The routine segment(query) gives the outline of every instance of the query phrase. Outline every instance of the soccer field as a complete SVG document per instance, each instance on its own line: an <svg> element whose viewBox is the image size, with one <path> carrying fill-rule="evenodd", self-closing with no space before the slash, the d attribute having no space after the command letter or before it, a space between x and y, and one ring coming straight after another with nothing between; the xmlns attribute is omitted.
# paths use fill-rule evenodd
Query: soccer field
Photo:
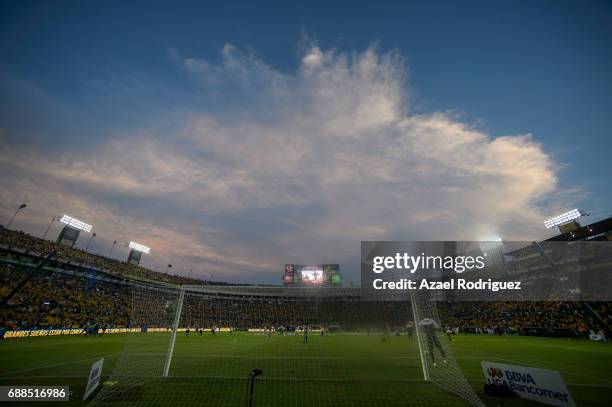
<svg viewBox="0 0 612 407"><path fill-rule="evenodd" d="M169 379L153 378L144 386L135 387L118 396L117 403L137 399L160 405L171 404L245 406L247 377L252 368L261 368L264 374L257 379L254 395L254 406L313 405L432 405L437 404L466 405L461 399L423 381L415 339L404 335L382 341L380 335L356 335L340 334L321 336L312 334L308 344L302 343L302 336L284 336L241 333L178 336ZM578 406L609 406L612 399L612 348L609 344L561 339L459 335L451 345L455 358L472 386L486 405L514 406L531 404L522 400L494 398L483 395L484 378L479 363L484 360L517 364L559 370ZM46 337L6 340L0 343L0 385L70 385L72 394L70 403L56 403L60 405L84 405L81 400L90 365L101 356L105 358L103 382L109 376L129 335L107 335L100 337ZM154 335L162 339L167 334L131 334L129 341L131 349L138 349L138 341ZM131 350L134 360L161 359L163 355L134 354ZM176 403L164 403L170 398Z"/></svg>

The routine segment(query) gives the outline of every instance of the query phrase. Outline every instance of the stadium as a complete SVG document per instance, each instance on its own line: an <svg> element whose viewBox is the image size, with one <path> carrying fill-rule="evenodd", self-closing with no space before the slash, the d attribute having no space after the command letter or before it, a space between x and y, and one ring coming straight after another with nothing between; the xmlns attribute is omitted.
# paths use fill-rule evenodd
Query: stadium
<svg viewBox="0 0 612 407"><path fill-rule="evenodd" d="M21 0L0 2L0 405L122 407L386 407L519 406L600 407L612 405L612 224L610 174L612 83L612 5L607 0L503 2L480 1L274 2Z"/></svg>
<svg viewBox="0 0 612 407"><path fill-rule="evenodd" d="M359 287L344 287L332 281L330 269L339 274L339 267L286 265L281 286L234 285L193 279L152 271L128 261L122 262L73 248L62 230L56 243L2 227L0 244L2 268L2 361L0 385L67 385L71 389L71 404L80 405L259 405L274 406L297 405L524 405L525 399L500 398L486 392L479 362L508 363L560 371L576 405L606 405L611 389L609 378L612 354L607 343L612 325L610 302L526 301L434 301L419 294L404 294L398 301L364 297ZM577 227L553 238L549 242L603 242L610 237L612 218L590 225ZM83 400L90 365L103 357L104 363L100 388L88 400ZM414 321L433 321L435 341L430 339L427 326ZM533 248L523 248L521 256L533 263ZM329 272L328 283L322 281Z"/></svg>

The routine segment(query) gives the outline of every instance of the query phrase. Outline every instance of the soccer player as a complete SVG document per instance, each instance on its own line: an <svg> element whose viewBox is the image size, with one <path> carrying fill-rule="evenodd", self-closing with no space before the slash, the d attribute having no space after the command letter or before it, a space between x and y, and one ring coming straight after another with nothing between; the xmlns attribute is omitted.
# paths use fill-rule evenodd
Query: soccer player
<svg viewBox="0 0 612 407"><path fill-rule="evenodd" d="M413 334L414 328L412 321L408 321L405 327L406 332L409 337L412 338Z"/></svg>
<svg viewBox="0 0 612 407"><path fill-rule="evenodd" d="M82 331L81 333L85 336L87 336L88 332L88 325L90 325L86 322L84 322L81 324L83 328L82 327Z"/></svg>
<svg viewBox="0 0 612 407"><path fill-rule="evenodd" d="M452 337L450 336L454 333L450 326L448 328L447 326L446 333L450 342L452 342Z"/></svg>
<svg viewBox="0 0 612 407"><path fill-rule="evenodd" d="M382 338L381 338L384 343L390 339L390 333L389 335L390 330L388 326L386 324L383 330L383 334Z"/></svg>
<svg viewBox="0 0 612 407"><path fill-rule="evenodd" d="M185 332L185 336L188 337L189 337L190 333L190 329L188 327Z"/></svg>
<svg viewBox="0 0 612 407"><path fill-rule="evenodd" d="M438 349L443 359L443 363L446 364L446 357L445 352L438 338L437 331L440 327L433 319L425 318L419 322L419 326L422 327L424 333L426 337L431 361L434 367L438 366L437 365L435 359L435 349Z"/></svg>
<svg viewBox="0 0 612 407"><path fill-rule="evenodd" d="M308 343L309 329L308 325L304 326L304 330L303 343Z"/></svg>

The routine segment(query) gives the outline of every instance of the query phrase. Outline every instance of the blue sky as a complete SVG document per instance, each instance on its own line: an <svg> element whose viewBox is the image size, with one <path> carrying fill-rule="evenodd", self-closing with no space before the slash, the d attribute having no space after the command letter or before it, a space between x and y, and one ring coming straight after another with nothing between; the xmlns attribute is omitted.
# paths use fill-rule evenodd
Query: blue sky
<svg viewBox="0 0 612 407"><path fill-rule="evenodd" d="M0 166L3 170L0 212L6 218L17 201L29 201L29 213L16 226L41 235L51 215L65 211L91 222L100 230L92 249L102 251L117 235L153 246L148 266L177 263L176 271L239 281L278 282L284 262L340 262L350 274L358 263L359 240L391 238L414 239L486 238L501 235L519 239L546 238L540 218L577 206L593 213L593 218L610 214L609 164L612 93L612 10L609 2L430 2L426 4L280 3L263 4L35 2L3 3L0 14Z"/></svg>

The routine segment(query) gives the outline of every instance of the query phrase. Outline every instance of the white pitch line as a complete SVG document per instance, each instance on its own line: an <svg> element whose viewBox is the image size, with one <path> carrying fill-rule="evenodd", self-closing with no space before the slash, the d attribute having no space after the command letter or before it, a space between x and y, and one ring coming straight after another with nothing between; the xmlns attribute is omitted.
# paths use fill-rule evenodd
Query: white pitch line
<svg viewBox="0 0 612 407"><path fill-rule="evenodd" d="M323 378L319 377L315 378L293 377L266 377L262 376L258 380L290 381L314 381L333 382L337 381L348 382L352 381L365 382L377 382L375 383L384 382L392 383L401 382L423 382L422 378L416 377L413 379L394 379L382 378L378 379L366 378ZM208 379L235 380L245 380L248 376L200 376L178 375L167 376L167 379Z"/></svg>
<svg viewBox="0 0 612 407"><path fill-rule="evenodd" d="M282 356L260 355L237 355L215 354L175 354L173 358L187 358L185 357L194 358L225 358L248 359L308 359L339 360L354 360L367 359L353 356L342 357L326 356ZM376 359L394 360L395 359L419 359L419 356L398 356L394 357L388 356L390 357L377 357ZM129 356L162 356L166 354L152 354L133 354Z"/></svg>
<svg viewBox="0 0 612 407"><path fill-rule="evenodd" d="M497 359L500 361L505 362L511 364L515 364L519 363L531 366L537 368L550 370L550 365L571 366L565 363L554 361L546 361L539 359L530 359L529 362L525 362L514 360L514 361L498 357L492 356L491 359ZM612 386L612 382L597 377L574 372L567 370L566 374L572 375L580 377L587 379L597 381L606 384L604 387ZM539 363L539 366L533 365L532 361Z"/></svg>
<svg viewBox="0 0 612 407"><path fill-rule="evenodd" d="M44 378L87 378L90 376L78 375L38 375L36 376L14 376L9 378L12 379L25 379Z"/></svg>
<svg viewBox="0 0 612 407"><path fill-rule="evenodd" d="M370 359L357 356L348 356L344 357L332 356L311 356L289 355L282 356L264 355L239 355L217 354L175 354L173 358L225 358L248 359L312 359L335 360L349 360ZM465 356L455 356L455 359L498 359L501 361L506 360L492 355L467 355ZM405 359L419 359L419 357L415 355L416 356L384 356L376 357L376 359L390 360ZM127 356L165 356L165 354L159 353L134 353Z"/></svg>
<svg viewBox="0 0 612 407"><path fill-rule="evenodd" d="M394 383L399 382L404 383L410 383L414 382L423 383L423 379L372 379L350 378L302 378L280 377L267 377L260 380L291 381L340 381L344 382L349 381L357 381L361 382L365 381L376 382L385 382ZM245 376L169 376L168 379L203 379L240 380L244 380ZM75 375L42 375L40 376L16 376L15 379L57 378L86 378L89 376ZM587 383L579 383L567 382L566 385L570 386L596 388L612 388L612 384L602 385ZM467 380L471 383L482 383L482 380ZM152 379L158 379L150 376L127 376L130 377L148 377ZM117 378L121 376L115 376L109 375L108 378Z"/></svg>
<svg viewBox="0 0 612 407"><path fill-rule="evenodd" d="M0 377L12 376L12 375L20 373L25 372L43 369L74 364L93 360L97 360L101 358L108 358L113 357L118 355L107 355L103 356L100 356L83 359L51 364L33 367L32 368L22 369L6 373L0 374Z"/></svg>
<svg viewBox="0 0 612 407"><path fill-rule="evenodd" d="M222 358L242 358L246 359L250 358L255 359L329 359L333 360L358 359L367 359L357 356L348 356L344 357L332 356L311 356L289 355L282 356L264 355L239 355L217 354L175 354L174 358L183 357ZM490 359L495 358L501 360L505 360L496 356L487 354L488 355L471 355L459 356L455 355L455 359ZM376 359L394 360L397 359L419 359L419 356L384 356L376 357ZM159 353L139 353L128 355L131 356L165 356L165 354Z"/></svg>
<svg viewBox="0 0 612 407"><path fill-rule="evenodd" d="M580 373L573 372L569 369L566 374L572 375L584 378L592 381L593 380L612 386L612 382L598 377L584 374ZM539 359L531 359L537 362L542 363L546 365L558 365L571 367L571 365L562 362L552 361L546 361ZM540 367L545 369L547 367Z"/></svg>

